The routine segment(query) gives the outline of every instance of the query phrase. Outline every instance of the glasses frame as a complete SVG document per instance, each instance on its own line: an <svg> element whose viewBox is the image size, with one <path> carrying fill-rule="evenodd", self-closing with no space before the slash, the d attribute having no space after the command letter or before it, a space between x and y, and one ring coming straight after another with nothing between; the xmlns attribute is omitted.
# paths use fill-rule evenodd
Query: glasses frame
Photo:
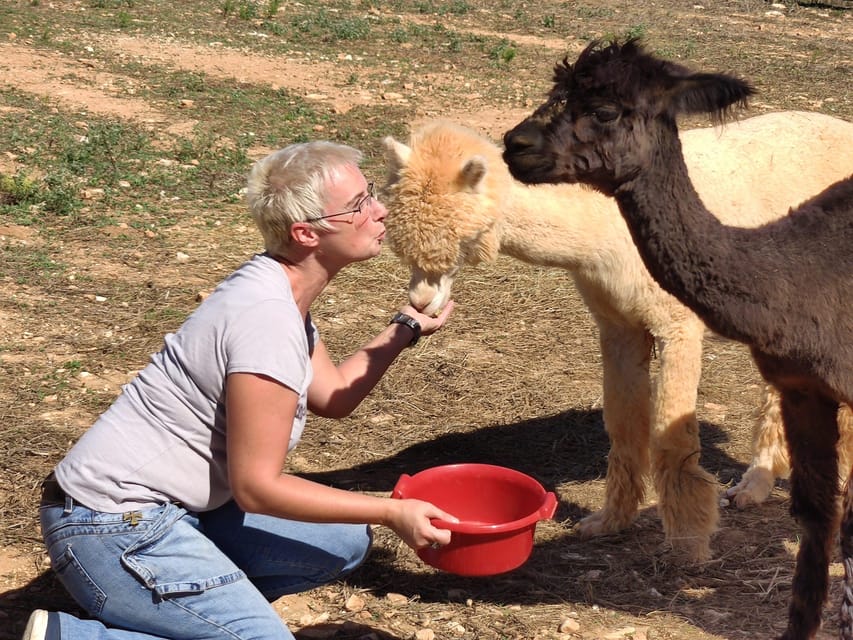
<svg viewBox="0 0 853 640"><path fill-rule="evenodd" d="M348 210L307 219L306 222L310 222L333 218L346 215L353 215L346 223L354 224L355 214L365 213L365 208L369 206L375 197L375 182L368 182L365 195L356 202L355 208Z"/></svg>

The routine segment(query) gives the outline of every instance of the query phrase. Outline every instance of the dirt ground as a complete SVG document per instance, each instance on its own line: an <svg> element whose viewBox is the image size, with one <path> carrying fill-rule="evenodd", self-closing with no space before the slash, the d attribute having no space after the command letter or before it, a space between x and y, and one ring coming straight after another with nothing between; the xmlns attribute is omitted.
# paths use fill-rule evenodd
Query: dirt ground
<svg viewBox="0 0 853 640"><path fill-rule="evenodd" d="M274 605L299 638L430 639L730 639L771 637L783 629L799 530L788 514L787 484L780 479L767 503L742 511L724 505L711 561L697 566L675 562L666 551L652 487L636 523L620 533L582 541L572 527L602 505L608 443L602 424L600 358L595 328L567 273L505 259L462 272L455 287L456 311L448 328L403 354L364 405L346 421L310 419L304 439L289 458L290 471L342 487L387 494L401 474L450 462L490 462L528 472L559 497L555 518L538 524L534 552L523 568L487 579L463 578L433 570L379 527L374 555L348 582L279 600ZM755 1L632 3L604 0L582 11L571 3L468 2L469 11L436 12L434 3L319 3L429 28L436 26L475 38L506 38L518 49L517 66L484 79L461 62L447 62L412 43L384 43L384 54L358 54L360 45L343 44L337 54L310 55L310 42L290 42L287 55L269 55L206 33L207 44L183 33L74 28L72 48L30 37L14 19L0 28L0 116L26 115L9 97L12 91L34 96L72 121L96 117L139 123L163 141L192 134L206 116L195 100L153 101L122 68L167 68L226 83L283 88L308 100L332 118L377 113L393 104L409 126L440 116L479 129L496 140L539 103L556 60L576 54L590 37L604 37L642 26L647 40L691 65L745 75L760 88L752 112L792 109L816 110L853 121L853 10ZM39 481L157 348L164 332L177 328L183 313L261 245L238 200L212 208L181 200L173 204L174 224L151 232L119 221L93 229L53 231L0 215L0 245L11 251L30 250L61 257L66 271L48 283L26 278L7 262L0 277L0 539L0 639L19 637L31 608L78 610L51 575L35 520ZM703 465L726 487L736 482L750 461L750 431L761 382L744 347L708 334L697 410L701 425ZM342 357L377 331L404 299L408 275L389 250L340 277L322 298L314 315L332 352ZM86 2L13 3L21 12L36 11L47 24L100 5ZM841 565L835 561L821 638L836 637ZM0 149L0 173L13 174L29 166L25 149ZM559 16L562 29L519 28L521 11ZM395 60L422 57L417 77L394 75ZM275 146L261 137L248 153L253 160ZM381 176L377 140L371 140L373 168ZM334 137L334 128L317 124L315 137ZM105 3L136 14L139 4ZM227 3L204 3L213 15ZM280 17L300 3L281 3ZM375 67L360 69L362 56Z"/></svg>

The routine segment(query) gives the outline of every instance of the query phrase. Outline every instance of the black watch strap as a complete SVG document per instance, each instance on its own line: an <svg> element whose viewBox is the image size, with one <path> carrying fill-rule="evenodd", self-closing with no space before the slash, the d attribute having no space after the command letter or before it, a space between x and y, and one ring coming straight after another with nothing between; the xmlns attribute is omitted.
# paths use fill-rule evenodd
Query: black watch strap
<svg viewBox="0 0 853 640"><path fill-rule="evenodd" d="M410 316L401 312L399 312L394 315L389 324L403 324L409 327L413 333L413 337L408 346L414 346L418 341L421 336L421 328L420 324L417 320Z"/></svg>

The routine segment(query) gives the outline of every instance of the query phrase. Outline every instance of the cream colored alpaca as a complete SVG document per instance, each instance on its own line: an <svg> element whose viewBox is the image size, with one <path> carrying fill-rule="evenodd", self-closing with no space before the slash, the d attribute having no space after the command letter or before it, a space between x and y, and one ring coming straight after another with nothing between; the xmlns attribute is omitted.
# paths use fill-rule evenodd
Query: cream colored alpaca
<svg viewBox="0 0 853 640"><path fill-rule="evenodd" d="M611 442L604 508L580 521L579 533L588 536L621 530L631 523L643 498L650 465L666 536L676 551L697 562L710 557L710 538L718 522L718 483L699 465L700 445L695 408L701 369L703 325L693 313L657 286L644 267L614 200L574 184L525 186L512 179L495 144L466 128L438 121L414 132L408 145L386 137L385 142L389 176L385 190L388 236L393 250L412 271L409 293L413 305L434 314L448 302L453 281L461 265L495 260L499 252L529 263L568 269L598 326L603 368L603 419ZM768 219L768 211L780 215L853 167L853 124L818 114L786 112L759 116L721 129L699 129L682 133L691 178L710 210L730 213L728 223L755 227ZM652 382L648 364L653 343L657 345L659 372Z"/></svg>

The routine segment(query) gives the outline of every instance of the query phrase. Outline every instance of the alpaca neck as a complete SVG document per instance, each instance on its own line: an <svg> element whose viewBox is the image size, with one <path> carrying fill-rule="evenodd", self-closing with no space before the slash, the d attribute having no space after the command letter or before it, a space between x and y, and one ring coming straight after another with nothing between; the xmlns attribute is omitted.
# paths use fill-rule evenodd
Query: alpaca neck
<svg viewBox="0 0 853 640"><path fill-rule="evenodd" d="M508 201L503 204L504 208L501 232L500 252L530 264L568 269L575 272L594 268L601 263L603 254L629 248L624 230L624 221L617 215L611 200L596 192L577 185L543 185L532 187L515 184ZM621 233L614 231L614 226L623 228Z"/></svg>
<svg viewBox="0 0 853 640"><path fill-rule="evenodd" d="M698 314L709 327L727 337L748 342L755 338L751 320L768 311L756 301L773 299L772 292L756 291L761 285L750 274L764 272L773 266L761 264L743 231L723 225L703 204L690 180L677 131L674 127L662 134L661 145L650 166L616 189L615 197L646 267L661 286Z"/></svg>

